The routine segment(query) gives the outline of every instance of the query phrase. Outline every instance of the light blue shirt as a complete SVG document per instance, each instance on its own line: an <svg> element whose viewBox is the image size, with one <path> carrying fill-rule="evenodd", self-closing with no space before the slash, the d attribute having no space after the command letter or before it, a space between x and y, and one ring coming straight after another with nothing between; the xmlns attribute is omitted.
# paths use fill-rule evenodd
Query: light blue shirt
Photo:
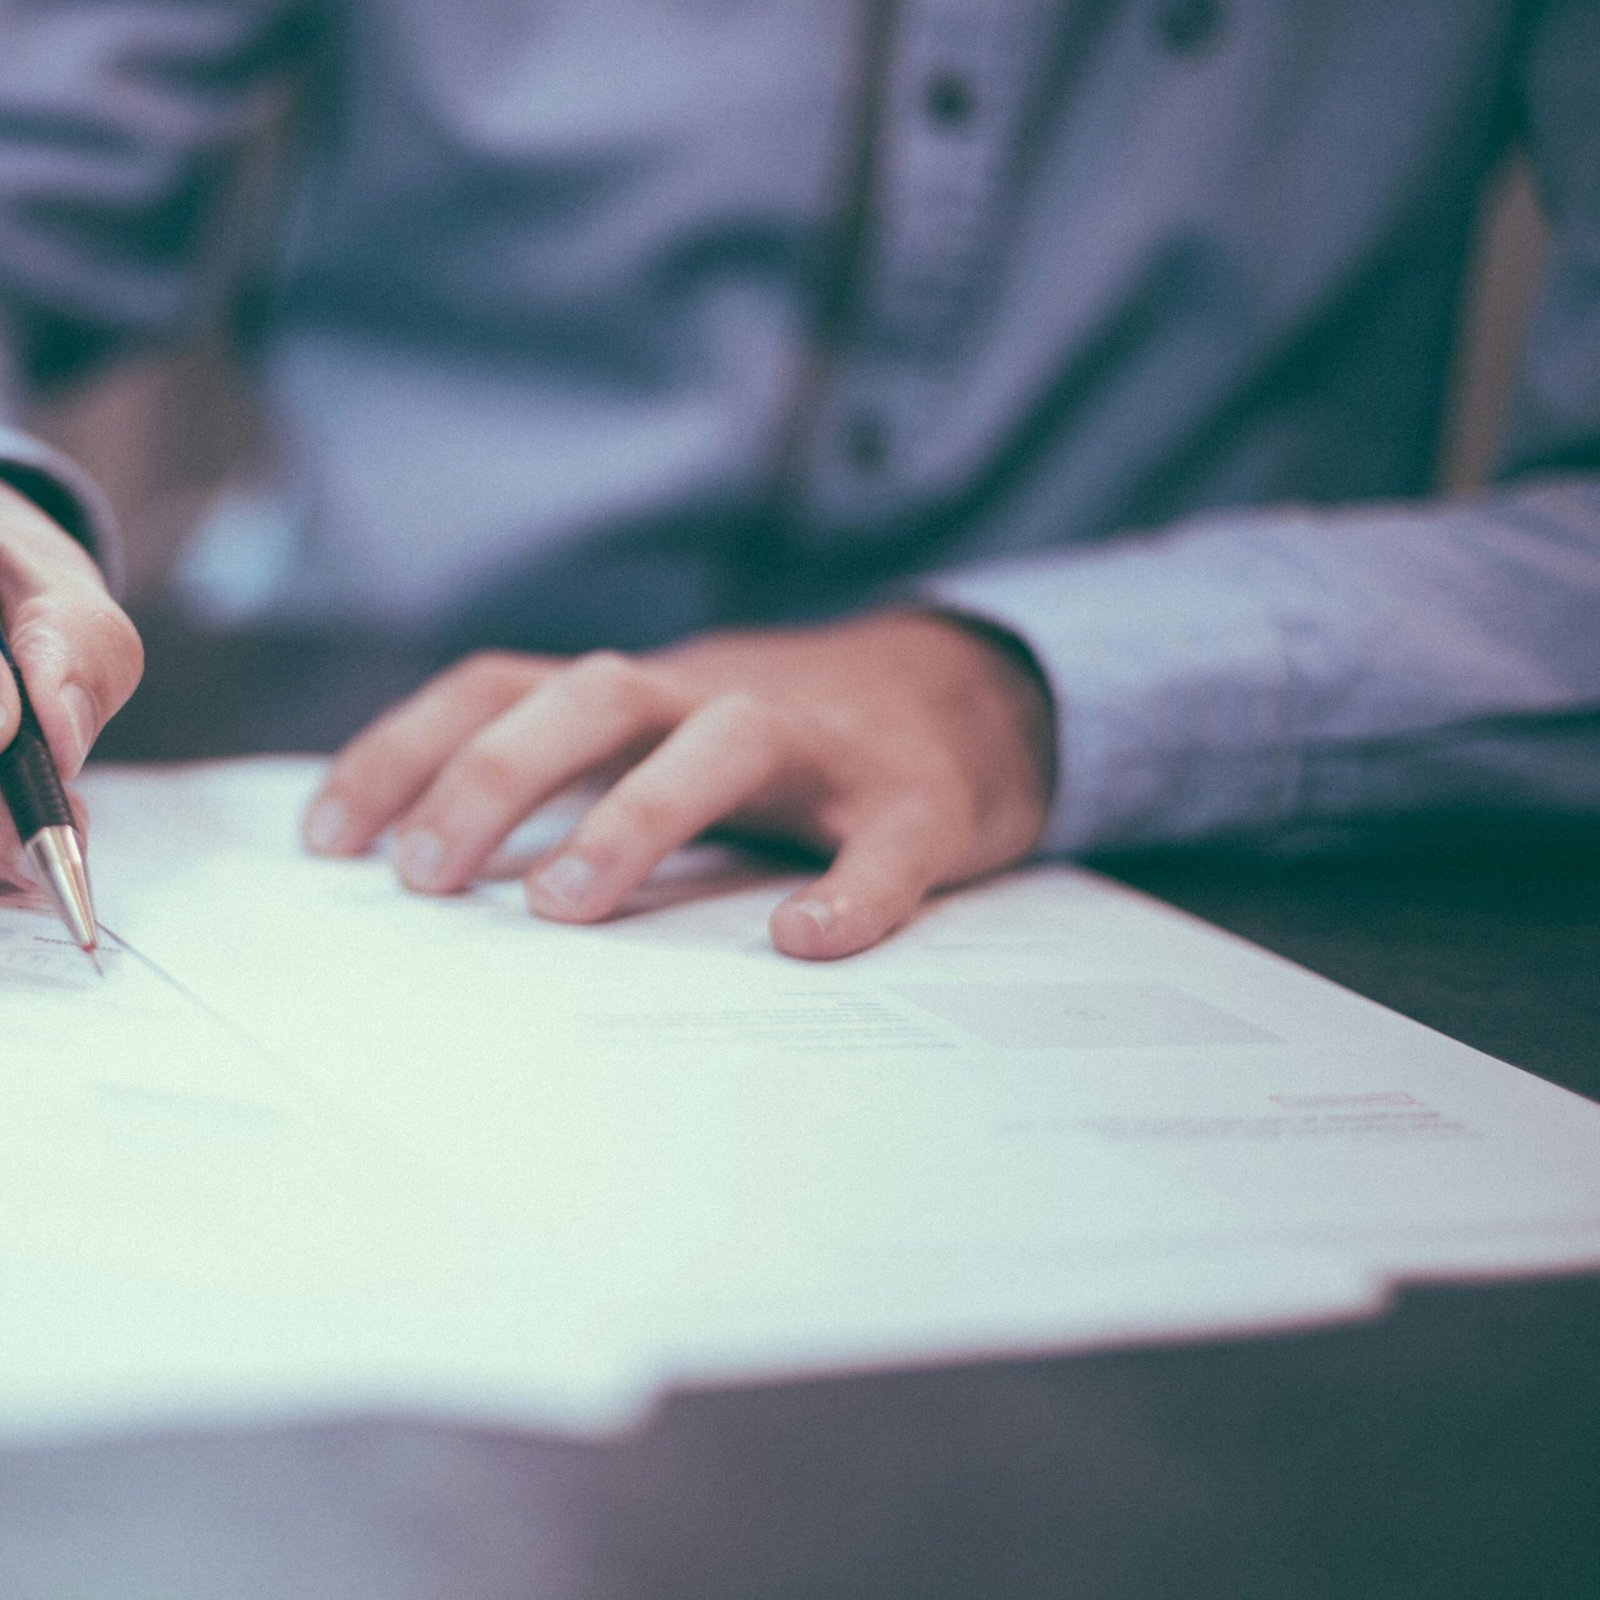
<svg viewBox="0 0 1600 1600"><path fill-rule="evenodd" d="M1452 809L1600 810L1600 5L1499 0L898 0L450 0L0 0L0 299L20 395L231 309L275 426L294 543L266 614L498 637L543 647L642 646L720 622L829 615L909 592L1008 628L1030 646L1057 698L1061 774L1046 845L1068 851ZM1455 505L1428 500L1464 267L1483 180L1515 138L1530 148L1555 239L1497 486ZM260 254L224 272L215 242L231 171L283 96L295 100L281 217L255 218ZM14 433L0 445L16 476L48 463Z"/></svg>

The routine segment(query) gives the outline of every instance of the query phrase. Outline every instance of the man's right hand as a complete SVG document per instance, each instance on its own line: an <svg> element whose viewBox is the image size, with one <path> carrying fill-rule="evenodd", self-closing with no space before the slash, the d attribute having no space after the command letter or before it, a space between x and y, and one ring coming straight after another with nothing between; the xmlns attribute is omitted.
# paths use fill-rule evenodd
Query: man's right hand
<svg viewBox="0 0 1600 1600"><path fill-rule="evenodd" d="M143 649L136 629L110 595L92 558L64 529L20 493L0 481L0 619L13 656L27 684L29 696L64 781L73 780L102 728L131 695L143 671ZM9 745L19 725L19 703L10 672L0 672L0 750ZM0 806L0 875L15 868L21 848L8 817Z"/></svg>

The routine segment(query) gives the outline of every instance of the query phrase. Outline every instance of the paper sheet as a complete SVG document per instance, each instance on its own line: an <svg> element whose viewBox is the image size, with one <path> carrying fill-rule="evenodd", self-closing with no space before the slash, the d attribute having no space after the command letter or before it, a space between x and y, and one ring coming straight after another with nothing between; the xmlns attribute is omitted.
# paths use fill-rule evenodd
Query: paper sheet
<svg viewBox="0 0 1600 1600"><path fill-rule="evenodd" d="M711 850L685 852L625 915L598 929L557 928L528 917L514 881L443 901L407 895L381 860L331 864L300 855L293 825L317 766L283 760L93 775L95 889L113 941L103 986L35 906L0 898L0 997L10 1049L1 1079L0 1432L37 1433L274 1411L407 1410L583 1430L617 1426L667 1385L1277 1326L1371 1311L1398 1277L1600 1265L1600 1107L1495 1062L1115 884L1065 867L1024 872L947 897L879 951L826 967L787 962L766 945L765 918L787 885Z"/></svg>

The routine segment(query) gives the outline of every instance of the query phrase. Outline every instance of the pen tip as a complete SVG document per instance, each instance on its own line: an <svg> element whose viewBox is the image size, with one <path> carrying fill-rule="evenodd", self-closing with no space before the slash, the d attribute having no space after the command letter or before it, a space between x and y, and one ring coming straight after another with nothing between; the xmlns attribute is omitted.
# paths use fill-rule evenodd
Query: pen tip
<svg viewBox="0 0 1600 1600"><path fill-rule="evenodd" d="M103 980L105 975L103 966L96 945L84 946L85 952L92 964L97 975Z"/></svg>

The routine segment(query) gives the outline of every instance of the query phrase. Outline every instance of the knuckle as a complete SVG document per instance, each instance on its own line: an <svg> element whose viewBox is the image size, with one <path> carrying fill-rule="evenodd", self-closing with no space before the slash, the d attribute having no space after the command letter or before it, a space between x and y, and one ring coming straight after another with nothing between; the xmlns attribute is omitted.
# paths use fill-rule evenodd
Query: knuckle
<svg viewBox="0 0 1600 1600"><path fill-rule="evenodd" d="M720 694L707 704L703 714L721 724L726 732L746 736L769 733L775 729L777 719L772 710L752 693L740 689Z"/></svg>
<svg viewBox="0 0 1600 1600"><path fill-rule="evenodd" d="M79 592L35 595L19 607L8 629L13 652L41 669L80 681L108 714L124 703L143 674L144 646L139 633L126 613L103 593L85 597Z"/></svg>
<svg viewBox="0 0 1600 1600"><path fill-rule="evenodd" d="M613 793L611 805L606 808L609 813L608 828L621 839L638 838L654 840L675 836L683 827L682 807L667 795L643 788L624 793Z"/></svg>
<svg viewBox="0 0 1600 1600"><path fill-rule="evenodd" d="M19 604L6 620L7 635L13 652L19 655L28 655L60 648L63 635L72 632L75 608L53 591L31 595Z"/></svg>
<svg viewBox="0 0 1600 1600"><path fill-rule="evenodd" d="M528 682L531 666L527 658L507 650L485 649L466 656L447 672L447 676L473 696L495 701L519 694Z"/></svg>
<svg viewBox="0 0 1600 1600"><path fill-rule="evenodd" d="M616 651L602 650L580 656L568 670L569 685L597 712L626 711L638 702L645 687L646 675L641 666Z"/></svg>
<svg viewBox="0 0 1600 1600"><path fill-rule="evenodd" d="M466 745L457 755L453 764L451 788L459 795L480 796L496 799L518 791L520 780L519 764L512 752L479 742Z"/></svg>
<svg viewBox="0 0 1600 1600"><path fill-rule="evenodd" d="M737 746L752 756L772 759L798 741L801 733L798 719L791 713L748 691L731 691L719 695L705 706L700 714L711 726L721 740Z"/></svg>

